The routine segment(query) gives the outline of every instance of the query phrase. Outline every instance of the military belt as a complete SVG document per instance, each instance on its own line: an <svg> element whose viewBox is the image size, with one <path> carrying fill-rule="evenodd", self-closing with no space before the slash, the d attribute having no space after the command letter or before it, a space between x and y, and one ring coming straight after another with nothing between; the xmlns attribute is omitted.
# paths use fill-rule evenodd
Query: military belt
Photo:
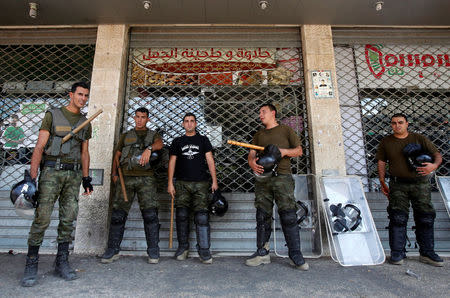
<svg viewBox="0 0 450 298"><path fill-rule="evenodd" d="M56 161L51 161L49 160L44 162L44 167L51 167L56 169L54 170L74 170L72 171L80 170L81 168L81 164L75 163L63 163Z"/></svg>
<svg viewBox="0 0 450 298"><path fill-rule="evenodd" d="M405 178L393 176L392 178L391 176L391 180L398 183L412 183L423 182L428 180L428 177L424 176L423 177Z"/></svg>

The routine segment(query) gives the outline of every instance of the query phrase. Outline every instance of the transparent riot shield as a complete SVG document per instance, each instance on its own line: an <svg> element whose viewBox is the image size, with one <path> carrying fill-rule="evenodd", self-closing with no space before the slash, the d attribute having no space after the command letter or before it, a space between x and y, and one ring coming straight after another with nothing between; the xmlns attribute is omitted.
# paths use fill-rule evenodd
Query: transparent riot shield
<svg viewBox="0 0 450 298"><path fill-rule="evenodd" d="M444 204L447 210L449 217L450 215L450 177L448 176L436 176L437 184L442 197L444 201Z"/></svg>
<svg viewBox="0 0 450 298"><path fill-rule="evenodd" d="M320 177L320 185L322 206L324 211L330 249L332 258L343 266L373 265L382 264L385 260L385 254L364 193L362 184L359 177L353 176L340 177L336 176Z"/></svg>
<svg viewBox="0 0 450 298"><path fill-rule="evenodd" d="M295 182L294 196L297 203L297 217L300 230L301 249L304 257L313 258L319 258L322 254L322 244L321 233L316 191L317 187L315 177L314 175L292 175ZM273 215L274 219L273 224L273 232L274 250L275 254L281 257L288 257L288 250L282 230L277 207L275 203L273 211Z"/></svg>

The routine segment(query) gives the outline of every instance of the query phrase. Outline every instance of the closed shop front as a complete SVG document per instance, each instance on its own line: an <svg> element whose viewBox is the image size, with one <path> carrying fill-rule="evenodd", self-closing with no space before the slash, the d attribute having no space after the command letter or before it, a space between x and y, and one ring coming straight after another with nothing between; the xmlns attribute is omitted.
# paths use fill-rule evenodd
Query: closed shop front
<svg viewBox="0 0 450 298"><path fill-rule="evenodd" d="M347 174L361 176L369 198L373 215L385 249L389 249L388 245L386 199L380 192L375 154L380 140L391 132L390 119L394 113L402 112L408 116L409 130L424 134L433 142L443 156L443 162L435 175L448 176L450 172L449 117L450 95L450 48L448 30L416 30L374 29L370 30L346 29L333 29L333 35L338 84L340 96L340 106L345 147ZM450 251L450 226L443 202L436 188L434 178L431 179L434 186L433 200L437 213L435 227L436 251ZM414 244L415 236L411 227L414 225L411 214L408 226L408 235L413 245L406 250L418 251Z"/></svg>

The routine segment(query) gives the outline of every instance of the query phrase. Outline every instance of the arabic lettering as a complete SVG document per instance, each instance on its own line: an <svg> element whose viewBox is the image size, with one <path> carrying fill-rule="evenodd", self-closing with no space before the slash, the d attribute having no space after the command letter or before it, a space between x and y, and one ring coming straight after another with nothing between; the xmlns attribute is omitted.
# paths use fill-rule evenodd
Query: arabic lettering
<svg viewBox="0 0 450 298"><path fill-rule="evenodd" d="M198 60L217 59L222 58L228 60L239 58L238 60L245 60L249 61L256 59L273 58L271 53L268 50L259 48L255 49L246 49L242 48L234 49L221 49L211 48L207 49L201 48L200 49L194 48L185 48L155 49L149 48L147 54L142 55L142 60L149 60L162 59L162 60L182 58L190 60Z"/></svg>

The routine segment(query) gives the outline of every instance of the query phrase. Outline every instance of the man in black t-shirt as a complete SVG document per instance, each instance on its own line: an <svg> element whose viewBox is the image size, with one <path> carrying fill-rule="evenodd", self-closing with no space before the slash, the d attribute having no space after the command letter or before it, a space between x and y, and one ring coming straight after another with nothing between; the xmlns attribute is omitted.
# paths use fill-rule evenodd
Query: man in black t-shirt
<svg viewBox="0 0 450 298"><path fill-rule="evenodd" d="M212 180L211 192L213 192L218 189L215 166L212 150L212 146L208 138L197 133L196 128L197 124L195 115L191 113L187 113L183 119L183 126L185 130L185 135L174 139L170 148L170 155L168 171L168 193L176 198L176 223L178 244L178 248L175 254L176 260L186 260L189 249L189 210L192 209L194 213L194 220L196 225L197 243L197 248L201 261L206 264L212 264L212 259L210 251L210 231L208 205L209 185L207 170L208 167ZM176 180L174 185L174 176Z"/></svg>

